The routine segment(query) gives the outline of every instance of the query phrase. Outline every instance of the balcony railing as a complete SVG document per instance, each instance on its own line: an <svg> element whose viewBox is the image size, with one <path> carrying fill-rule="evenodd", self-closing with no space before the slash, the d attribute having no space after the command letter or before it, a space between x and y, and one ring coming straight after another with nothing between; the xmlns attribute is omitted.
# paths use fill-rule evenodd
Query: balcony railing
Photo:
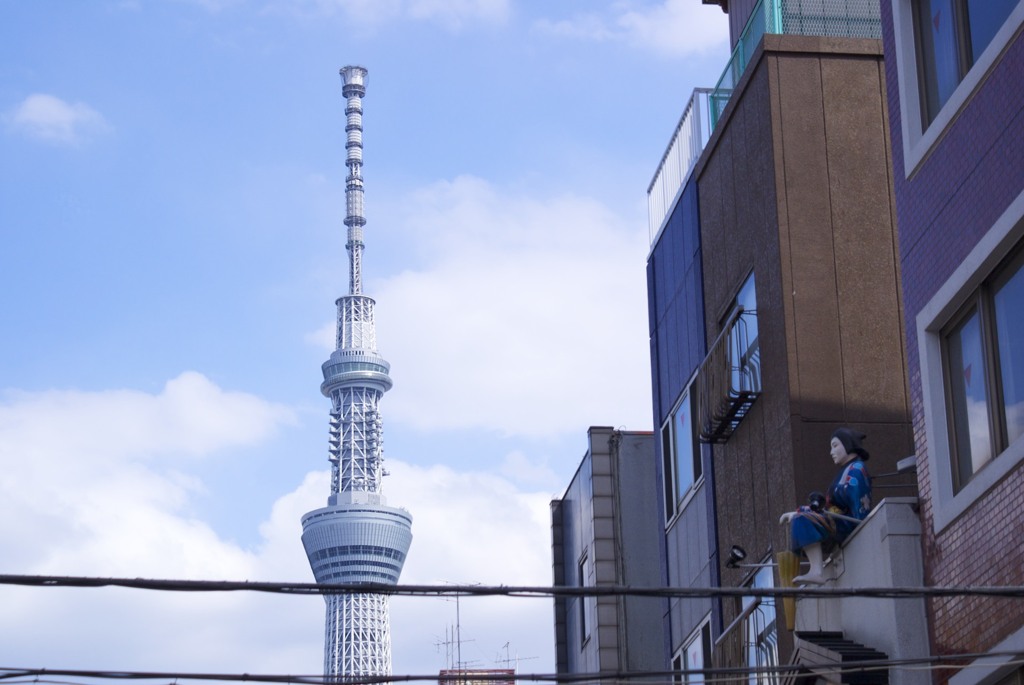
<svg viewBox="0 0 1024 685"><path fill-rule="evenodd" d="M730 625L723 632L715 642L712 651L712 666L717 669L768 669L779 666L777 621L774 600L770 598L753 598ZM733 678L721 677L722 682L748 685L778 685L780 681L777 673L756 671L748 675L737 675Z"/></svg>
<svg viewBox="0 0 1024 685"><path fill-rule="evenodd" d="M761 377L759 343L757 332L756 311L739 308L728 321L703 361L698 375L700 428L700 438L703 442L724 443L735 430L761 392Z"/></svg>
<svg viewBox="0 0 1024 685"><path fill-rule="evenodd" d="M729 62L710 96L711 130L715 128L736 86L743 74L764 34L774 34L881 39L880 0L760 0L755 7L735 47Z"/></svg>
<svg viewBox="0 0 1024 685"><path fill-rule="evenodd" d="M648 188L649 218L649 234L652 245L676 198L710 137L709 97L710 89L695 89L682 115L656 173Z"/></svg>
<svg viewBox="0 0 1024 685"><path fill-rule="evenodd" d="M880 0L760 0L755 7L722 75L714 89L695 88L648 189L650 241L654 242L675 200L707 143L731 96L764 34L779 34L871 38L881 38Z"/></svg>

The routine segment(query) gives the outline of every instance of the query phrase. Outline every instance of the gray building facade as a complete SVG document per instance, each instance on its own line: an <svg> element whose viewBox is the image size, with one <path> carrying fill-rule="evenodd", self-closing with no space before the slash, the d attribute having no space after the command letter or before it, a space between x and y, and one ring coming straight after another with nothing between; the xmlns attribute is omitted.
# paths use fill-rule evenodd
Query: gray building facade
<svg viewBox="0 0 1024 685"><path fill-rule="evenodd" d="M622 431L607 427L591 427L588 432L588 450L563 496L551 502L553 577L555 587L594 587L624 585L655 588L661 585L660 549L660 506L652 485L656 476L652 433ZM557 673L564 674L628 671L667 671L662 623L664 598L624 596L586 597L556 597L554 609Z"/></svg>

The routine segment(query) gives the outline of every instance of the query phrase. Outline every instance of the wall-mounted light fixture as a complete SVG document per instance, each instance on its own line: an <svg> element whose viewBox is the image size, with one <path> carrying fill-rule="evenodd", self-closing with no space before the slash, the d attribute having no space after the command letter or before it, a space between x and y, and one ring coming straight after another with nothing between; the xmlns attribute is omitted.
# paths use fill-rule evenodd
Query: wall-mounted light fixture
<svg viewBox="0 0 1024 685"><path fill-rule="evenodd" d="M917 459L916 455L911 455L899 460L896 465L896 471L877 474L872 474L872 487L879 488L904 489L917 487L916 481L911 483L876 483L876 481L884 481L909 474L916 474L917 470Z"/></svg>
<svg viewBox="0 0 1024 685"><path fill-rule="evenodd" d="M747 555L746 551L740 545L733 545L730 549L729 557L725 564L727 568L759 568L776 566L776 564L770 562L755 564L740 563L746 559Z"/></svg>

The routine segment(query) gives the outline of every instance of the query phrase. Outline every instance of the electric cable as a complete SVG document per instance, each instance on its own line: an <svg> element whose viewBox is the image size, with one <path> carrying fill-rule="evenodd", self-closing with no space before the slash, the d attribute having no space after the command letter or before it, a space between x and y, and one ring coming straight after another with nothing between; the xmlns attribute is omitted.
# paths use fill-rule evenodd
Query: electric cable
<svg viewBox="0 0 1024 685"><path fill-rule="evenodd" d="M923 670L933 671L954 668L991 667L991 663L974 665L961 662L984 658L1005 660L999 662L1000 666L1024 666L1024 657L1018 652L982 652L939 655L917 658L867 660L829 664L794 664L754 667L722 667L669 671L627 671L556 674L535 673L531 674L482 673L467 669L465 679L454 676L441 679L438 674L353 676L340 679L321 675L296 675L233 673L197 673L149 671L109 671L78 669L41 669L0 667L0 681L7 685L24 685L28 683L45 683L49 685L86 685L83 681L56 680L46 676L61 676L105 680L165 680L171 683L182 680L231 682L294 683L305 685L378 685L383 683L428 681L493 682L548 682L569 683L592 682L628 682L641 679L648 685L663 682L668 685L685 676L701 676L708 684L747 681L752 677L778 677L797 674L820 673L844 675L892 669Z"/></svg>
<svg viewBox="0 0 1024 685"><path fill-rule="evenodd" d="M869 587L859 588L807 587L773 588L731 587L644 587L614 585L576 587L562 586L410 585L394 585L382 583L300 583L257 581L197 580L0 574L0 585L48 587L118 587L148 590L190 592L220 592L243 591L303 595L317 595L337 593L365 593L398 596L425 596L430 597L453 596L505 596L522 598L627 596L675 598L765 597L772 598L797 597L849 597L882 598L951 597L976 596L1017 599L1024 598L1024 586Z"/></svg>
<svg viewBox="0 0 1024 685"><path fill-rule="evenodd" d="M331 593L380 593L399 596L439 597L506 596L519 598L574 597L621 595L672 598L764 597L854 597L877 598L950 597L976 596L1012 599L1024 598L1024 586L905 587L840 589L819 587L783 588L722 587L696 588L609 586L592 587L530 586L337 584L96 577L0 574L0 585L31 587L115 587L159 591L194 592L252 591L296 595L319 595ZM983 658L989 665L992 658L1006 658L999 665L1024 664L1020 653L986 652L928 656L915 659L885 659L809 667L803 663L766 667L713 667L690 671L609 672L570 674L491 674L469 671L465 681L524 682L600 682L606 684L643 679L646 685L658 685L658 679L664 678L664 685L676 685L683 675L699 675L706 684L745 682L754 675L770 677L811 672L826 672L830 674L858 673L891 668L914 670L958 669L971 666L963 662ZM180 680L225 682L294 683L302 685L337 685L338 680L319 675L295 675L75 670L0 667L0 682L4 685L88 685L85 681L53 679L59 677L98 680L159 680L174 685ZM344 685L373 685L392 682L439 681L439 675L393 675L342 678Z"/></svg>

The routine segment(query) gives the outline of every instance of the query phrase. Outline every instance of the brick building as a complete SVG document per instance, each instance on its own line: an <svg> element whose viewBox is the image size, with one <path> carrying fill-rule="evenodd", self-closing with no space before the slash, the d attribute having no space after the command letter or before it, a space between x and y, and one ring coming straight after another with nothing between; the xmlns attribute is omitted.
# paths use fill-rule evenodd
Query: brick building
<svg viewBox="0 0 1024 685"><path fill-rule="evenodd" d="M1024 2L1013 0L882 0L883 37L904 304L907 359L920 493L925 583L939 586L1024 585L1024 330L1024 78ZM933 653L1024 652L1024 615L1019 606L990 598L935 599L927 604ZM1019 667L1005 666L1005 659L988 659L982 667L964 669L950 678L959 685L1021 679Z"/></svg>

